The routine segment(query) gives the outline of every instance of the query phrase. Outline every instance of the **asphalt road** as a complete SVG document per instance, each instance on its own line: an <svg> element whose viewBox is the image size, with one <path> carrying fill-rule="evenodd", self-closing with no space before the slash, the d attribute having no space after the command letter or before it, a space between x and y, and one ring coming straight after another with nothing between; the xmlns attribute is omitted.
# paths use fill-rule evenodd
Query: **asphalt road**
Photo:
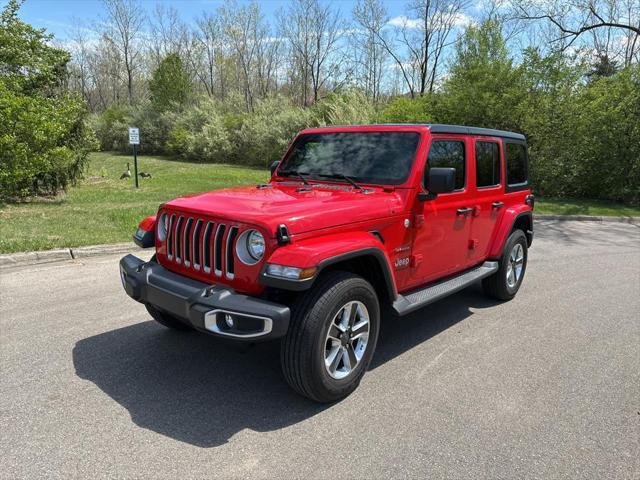
<svg viewBox="0 0 640 480"><path fill-rule="evenodd" d="M153 323L143 307L129 299L121 289L115 256L1 271L0 284L0 478L73 477L180 478L229 477L286 478L640 478L640 227L625 224L539 223L523 287L514 301L500 305L486 299L476 286L400 320L385 319L373 365L357 391L339 404L321 407L291 393L280 374L277 343L241 350L199 333L177 334Z"/></svg>

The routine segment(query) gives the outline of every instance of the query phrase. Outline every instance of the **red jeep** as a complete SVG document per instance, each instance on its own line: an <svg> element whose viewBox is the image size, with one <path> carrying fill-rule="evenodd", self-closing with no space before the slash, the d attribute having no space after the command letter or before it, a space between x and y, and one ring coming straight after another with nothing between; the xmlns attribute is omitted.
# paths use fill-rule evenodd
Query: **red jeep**
<svg viewBox="0 0 640 480"><path fill-rule="evenodd" d="M514 297L522 282L533 237L533 198L529 188L526 140L523 135L504 131L459 126L422 124L314 128L300 132L281 161L273 163L270 183L234 188L181 198L162 204L156 216L143 220L133 238L142 247L155 247L155 256L147 263L130 254L120 261L121 280L128 295L145 305L154 320L173 329L190 329L244 341L282 339L281 362L286 380L296 391L319 402L331 402L346 396L357 387L375 351L383 306L402 316L480 280L487 294L504 301Z"/></svg>

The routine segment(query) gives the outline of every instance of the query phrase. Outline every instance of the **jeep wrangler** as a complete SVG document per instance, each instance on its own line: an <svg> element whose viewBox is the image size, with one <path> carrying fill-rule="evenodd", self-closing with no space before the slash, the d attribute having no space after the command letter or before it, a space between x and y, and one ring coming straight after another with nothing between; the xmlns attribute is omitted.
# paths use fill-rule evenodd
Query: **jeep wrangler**
<svg viewBox="0 0 640 480"><path fill-rule="evenodd" d="M383 310L403 316L481 280L486 294L501 300L512 300L522 283L533 238L533 198L528 181L527 145L523 134L453 125L419 124L315 128L300 131L281 160L272 164L270 183L228 189L175 199L160 206L157 215L143 219L133 237L137 245L156 249L149 263L129 254L120 260L121 281L128 295L145 306L156 322L175 330L193 330L240 341L281 340L281 365L288 384L299 393L319 402L333 402L350 394L358 385L374 354Z"/></svg>

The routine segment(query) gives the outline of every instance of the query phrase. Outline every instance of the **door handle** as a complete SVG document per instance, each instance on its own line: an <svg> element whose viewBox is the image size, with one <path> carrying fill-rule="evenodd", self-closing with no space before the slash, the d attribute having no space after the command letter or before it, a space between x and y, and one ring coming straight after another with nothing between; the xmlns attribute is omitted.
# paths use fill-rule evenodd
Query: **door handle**
<svg viewBox="0 0 640 480"><path fill-rule="evenodd" d="M498 201L492 203L492 208L497 209L503 208L504 204L505 203Z"/></svg>
<svg viewBox="0 0 640 480"><path fill-rule="evenodd" d="M466 217L469 214L473 212L473 208L469 207L465 207L467 208L459 208L456 213L458 216L462 216L462 215Z"/></svg>

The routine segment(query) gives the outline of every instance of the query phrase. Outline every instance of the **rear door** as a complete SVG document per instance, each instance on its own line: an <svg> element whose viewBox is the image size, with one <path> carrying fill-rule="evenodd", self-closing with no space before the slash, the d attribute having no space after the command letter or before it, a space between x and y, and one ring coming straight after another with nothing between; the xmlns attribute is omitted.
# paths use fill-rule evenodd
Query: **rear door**
<svg viewBox="0 0 640 480"><path fill-rule="evenodd" d="M501 139L490 137L473 137L472 159L474 174L473 182L474 202L473 200L474 215L470 233L468 266L482 262L487 257L491 242L498 226L505 207L504 200L504 184L503 180L504 162L503 145Z"/></svg>
<svg viewBox="0 0 640 480"><path fill-rule="evenodd" d="M454 192L438 195L436 199L427 201L416 201L415 209L415 230L412 260L414 284L424 284L464 269L468 262L468 246L471 222L472 198L468 183L469 148L471 144L471 138L459 135L433 135L430 145L425 168L440 167L449 167L456 168L456 188Z"/></svg>

